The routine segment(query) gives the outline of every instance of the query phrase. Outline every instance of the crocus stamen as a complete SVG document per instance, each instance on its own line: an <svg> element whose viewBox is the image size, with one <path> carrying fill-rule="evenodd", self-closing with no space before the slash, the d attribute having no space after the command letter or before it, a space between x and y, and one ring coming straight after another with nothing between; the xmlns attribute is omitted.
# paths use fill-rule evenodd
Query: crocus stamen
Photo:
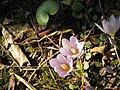
<svg viewBox="0 0 120 90"><path fill-rule="evenodd" d="M67 56L68 56L73 59L74 59L81 56L84 52L83 48L84 46L84 41L79 42L77 38L73 36L72 37L71 35L70 40L63 38L62 41L62 46L64 46L60 48L59 51L62 55Z"/></svg>
<svg viewBox="0 0 120 90"><path fill-rule="evenodd" d="M80 52L78 50L73 48L70 46L67 47L70 49L70 50L72 54L72 55L76 55Z"/></svg>
<svg viewBox="0 0 120 90"><path fill-rule="evenodd" d="M110 32L110 34L113 38L115 35L115 34L112 30L112 32Z"/></svg>
<svg viewBox="0 0 120 90"><path fill-rule="evenodd" d="M68 71L70 68L68 64L62 64L60 65L63 70Z"/></svg>
<svg viewBox="0 0 120 90"><path fill-rule="evenodd" d="M74 49L75 48L70 48L70 49L72 53L72 55L75 55L79 53L78 50Z"/></svg>

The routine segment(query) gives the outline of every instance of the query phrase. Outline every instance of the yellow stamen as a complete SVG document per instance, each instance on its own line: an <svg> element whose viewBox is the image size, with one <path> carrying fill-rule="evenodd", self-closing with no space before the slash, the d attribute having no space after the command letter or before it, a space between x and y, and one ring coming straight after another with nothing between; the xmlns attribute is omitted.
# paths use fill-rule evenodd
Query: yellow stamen
<svg viewBox="0 0 120 90"><path fill-rule="evenodd" d="M78 54L78 50L77 50L73 48L70 49L72 53L72 55L74 55Z"/></svg>
<svg viewBox="0 0 120 90"><path fill-rule="evenodd" d="M108 34L113 37L115 36L115 32L109 32Z"/></svg>
<svg viewBox="0 0 120 90"><path fill-rule="evenodd" d="M63 70L68 71L70 68L68 64L62 64L60 65Z"/></svg>
<svg viewBox="0 0 120 90"><path fill-rule="evenodd" d="M79 51L78 50L73 48L70 46L67 47L70 49L70 50L72 54L73 55L79 54L78 53Z"/></svg>

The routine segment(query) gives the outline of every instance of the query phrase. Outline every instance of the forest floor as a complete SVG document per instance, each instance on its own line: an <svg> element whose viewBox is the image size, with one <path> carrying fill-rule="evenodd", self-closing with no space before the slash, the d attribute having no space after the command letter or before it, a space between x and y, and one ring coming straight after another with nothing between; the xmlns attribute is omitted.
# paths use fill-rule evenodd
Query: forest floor
<svg viewBox="0 0 120 90"><path fill-rule="evenodd" d="M83 90L84 86L91 85L85 90L93 90L92 87L96 90L120 90L120 69L115 51L113 45L111 45L108 39L108 35L104 33L96 27L94 23L101 23L101 16L104 15L107 19L111 14L118 18L120 15L120 0L73 0L73 3L79 1L80 6L78 11L74 11L70 5L66 5L61 2L62 0L54 0L59 2L60 8L58 12L54 15L49 17L49 20L46 26L42 26L37 23L36 18L36 11L39 6L45 0L1 0L0 3L0 90L28 90L27 87L31 90ZM62 39L65 38L69 39L71 35L77 37L79 41L85 41L86 43L84 48L86 52L82 56L82 63L85 61L90 63L84 71L85 79L86 80L82 81L82 73L78 65L78 61L74 59L73 67L74 65L74 70L69 75L64 78L60 77L49 64L49 60L56 57L59 52L59 48L61 47ZM116 40L118 48L117 49L118 55L120 58L120 29L115 35ZM109 67L109 71L105 70L106 67ZM15 59L14 55L19 57ZM6 37L8 39L5 41ZM4 29L4 34L3 32Z"/></svg>

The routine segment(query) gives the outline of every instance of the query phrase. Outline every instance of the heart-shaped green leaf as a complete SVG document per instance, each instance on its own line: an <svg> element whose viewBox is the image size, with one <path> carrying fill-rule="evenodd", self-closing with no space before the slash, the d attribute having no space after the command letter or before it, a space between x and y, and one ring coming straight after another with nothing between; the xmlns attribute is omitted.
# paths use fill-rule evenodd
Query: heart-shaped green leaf
<svg viewBox="0 0 120 90"><path fill-rule="evenodd" d="M59 5L56 1L52 0L46 0L48 1L44 1L38 8L36 12L36 18L37 22L41 25L46 25L49 19L49 15L53 15L57 13L59 9Z"/></svg>

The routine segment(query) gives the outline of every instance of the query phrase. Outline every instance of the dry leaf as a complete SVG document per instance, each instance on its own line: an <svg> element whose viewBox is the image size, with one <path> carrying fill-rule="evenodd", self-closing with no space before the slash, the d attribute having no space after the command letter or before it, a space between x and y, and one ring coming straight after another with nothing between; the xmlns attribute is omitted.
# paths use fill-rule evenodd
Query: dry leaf
<svg viewBox="0 0 120 90"><path fill-rule="evenodd" d="M116 78L112 78L108 81L110 82L106 85L108 89L108 86L110 88L115 82Z"/></svg>
<svg viewBox="0 0 120 90"><path fill-rule="evenodd" d="M0 70L0 81L2 78L2 70Z"/></svg>
<svg viewBox="0 0 120 90"><path fill-rule="evenodd" d="M106 45L103 46L95 47L91 49L90 48L90 52L100 53L104 54L104 52Z"/></svg>
<svg viewBox="0 0 120 90"><path fill-rule="evenodd" d="M19 75L15 74L14 74L17 79L23 83L31 90L38 90L31 85L31 84L21 77Z"/></svg>
<svg viewBox="0 0 120 90"><path fill-rule="evenodd" d="M8 90L14 90L15 86L15 78L13 74L12 74L9 81L9 85Z"/></svg>
<svg viewBox="0 0 120 90"><path fill-rule="evenodd" d="M4 29L6 28L2 27L2 32L4 40L4 45L7 49L8 47L8 50L16 61L16 63L17 63L21 66L22 66L27 63L30 64L29 60L27 58L24 54L21 49L18 45L14 45L13 42L14 41L11 34L6 30ZM10 45L9 49L8 46L8 45Z"/></svg>

